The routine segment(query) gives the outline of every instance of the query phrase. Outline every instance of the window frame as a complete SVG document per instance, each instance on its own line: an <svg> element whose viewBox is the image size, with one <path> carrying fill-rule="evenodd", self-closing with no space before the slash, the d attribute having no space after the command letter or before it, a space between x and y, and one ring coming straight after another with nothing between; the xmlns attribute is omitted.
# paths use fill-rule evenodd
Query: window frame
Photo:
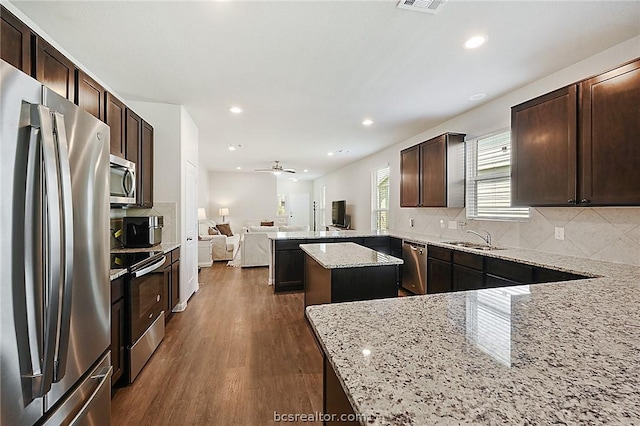
<svg viewBox="0 0 640 426"><path fill-rule="evenodd" d="M495 207L494 210L503 212L498 215L487 215L489 214L478 215L478 182L482 182L491 183L492 182L504 184L505 179L509 181L509 201L511 198L511 184L512 180L511 173L511 132L509 128L503 129L467 140L465 153L467 168L467 181L465 193L466 203L466 219L473 220L508 221L513 222L528 222L530 219L530 207ZM481 141L498 137L508 133L509 140L508 157L508 166L507 170L490 173L478 176L478 161L477 157L478 145Z"/></svg>
<svg viewBox="0 0 640 426"><path fill-rule="evenodd" d="M384 164L371 170L371 229L378 231L389 231L390 200L390 177L391 169L389 163ZM386 201L387 206L385 208L381 207L380 202L385 199L385 197L379 197L380 183L386 178ZM386 228L382 228L379 226L383 220L378 221L380 214L386 212ZM379 182L379 176L381 171L386 170L386 176Z"/></svg>

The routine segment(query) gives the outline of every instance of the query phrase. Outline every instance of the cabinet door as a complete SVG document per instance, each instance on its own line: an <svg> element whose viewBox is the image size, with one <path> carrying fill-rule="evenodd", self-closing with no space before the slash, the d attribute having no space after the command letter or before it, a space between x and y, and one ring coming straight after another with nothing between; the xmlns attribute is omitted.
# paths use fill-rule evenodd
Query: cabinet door
<svg viewBox="0 0 640 426"><path fill-rule="evenodd" d="M450 292L452 291L452 265L451 263L431 258L428 258L427 263L427 294Z"/></svg>
<svg viewBox="0 0 640 426"><path fill-rule="evenodd" d="M640 205L640 143L637 138L640 133L640 60L635 61L581 83L581 157L581 203L599 205Z"/></svg>
<svg viewBox="0 0 640 426"><path fill-rule="evenodd" d="M446 135L441 136L420 145L421 155L421 173L422 177L421 186L421 207L446 207L446 178L447 174L446 165Z"/></svg>
<svg viewBox="0 0 640 426"><path fill-rule="evenodd" d="M577 91L576 86L572 85L534 99L512 108L511 116L512 176L512 205L528 206L543 205L571 205L576 203L577 195Z"/></svg>
<svg viewBox="0 0 640 426"><path fill-rule="evenodd" d="M400 193L400 207L415 207L419 206L419 172L420 168L419 153L419 146L415 146L401 151L401 159L400 170L401 174Z"/></svg>
<svg viewBox="0 0 640 426"><path fill-rule="evenodd" d="M58 51L42 39L37 36L36 63L36 79L46 86L67 99L73 102L75 101L75 68L74 64Z"/></svg>
<svg viewBox="0 0 640 426"><path fill-rule="evenodd" d="M459 291L472 290L484 288L484 272L463 266L453 264L452 285L452 291Z"/></svg>
<svg viewBox="0 0 640 426"><path fill-rule="evenodd" d="M276 264L275 277L276 281L274 291L276 292L290 290L300 290L304 288L304 252L300 249L294 250L277 250L276 253L275 266Z"/></svg>
<svg viewBox="0 0 640 426"><path fill-rule="evenodd" d="M0 6L1 19L0 20L0 58L29 75L32 75L32 49L31 45L32 35L31 30L18 19L4 8Z"/></svg>
<svg viewBox="0 0 640 426"><path fill-rule="evenodd" d="M154 152L153 127L149 124L143 121L142 124L142 134L140 148L140 162L136 172L141 175L140 181L141 185L137 194L139 200L139 204L144 207L149 208L153 206L153 184L154 162Z"/></svg>
<svg viewBox="0 0 640 426"><path fill-rule="evenodd" d="M123 373L125 352L125 310L124 299L122 299L112 304L111 315L111 344L110 348L111 352L111 358L113 369L112 384L116 383Z"/></svg>
<svg viewBox="0 0 640 426"><path fill-rule="evenodd" d="M81 70L78 70L77 76L78 88L76 96L76 104L82 109L86 111L103 121L105 120L104 111L105 99L104 101L105 91L103 87Z"/></svg>
<svg viewBox="0 0 640 426"><path fill-rule="evenodd" d="M171 281L170 304L170 311L174 309L179 302L180 296L179 297L180 281L180 263L181 262L177 261L172 264L171 269Z"/></svg>
<svg viewBox="0 0 640 426"><path fill-rule="evenodd" d="M118 99L108 92L106 92L105 99L105 123L110 126L110 153L124 159L126 157L125 152L126 150L125 145L126 135L125 137L126 121L126 108L123 102Z"/></svg>
<svg viewBox="0 0 640 426"><path fill-rule="evenodd" d="M140 170L139 161L139 152L142 128L142 119L133 111L127 108L126 113L125 142L125 158L128 160L136 163L136 171ZM137 173L138 178L136 184L139 189L141 173Z"/></svg>

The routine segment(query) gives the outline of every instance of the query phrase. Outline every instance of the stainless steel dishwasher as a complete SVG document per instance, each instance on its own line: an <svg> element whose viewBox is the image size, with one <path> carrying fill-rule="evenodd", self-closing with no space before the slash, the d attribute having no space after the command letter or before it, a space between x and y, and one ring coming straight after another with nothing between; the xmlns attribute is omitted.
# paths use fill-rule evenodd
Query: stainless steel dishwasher
<svg viewBox="0 0 640 426"><path fill-rule="evenodd" d="M403 268L402 287L407 290L415 294L426 294L427 252L426 246L422 244L405 241L403 243L403 257L404 263Z"/></svg>

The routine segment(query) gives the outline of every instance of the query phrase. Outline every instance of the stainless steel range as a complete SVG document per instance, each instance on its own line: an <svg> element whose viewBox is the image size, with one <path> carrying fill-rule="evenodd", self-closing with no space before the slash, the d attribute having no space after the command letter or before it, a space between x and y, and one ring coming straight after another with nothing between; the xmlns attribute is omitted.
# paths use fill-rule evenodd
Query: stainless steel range
<svg viewBox="0 0 640 426"><path fill-rule="evenodd" d="M167 295L164 283L164 275L158 272L166 262L166 257L162 251L150 251L134 253L111 253L112 268L126 268L128 272L125 288L125 305L127 354L125 360L125 370L128 383L132 383L155 351L163 339L165 331L164 309Z"/></svg>

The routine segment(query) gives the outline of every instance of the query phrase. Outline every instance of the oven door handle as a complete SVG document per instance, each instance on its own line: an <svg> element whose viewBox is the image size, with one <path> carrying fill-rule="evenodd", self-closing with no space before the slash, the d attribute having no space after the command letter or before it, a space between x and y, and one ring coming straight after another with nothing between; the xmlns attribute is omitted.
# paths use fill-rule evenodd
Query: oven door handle
<svg viewBox="0 0 640 426"><path fill-rule="evenodd" d="M151 265L140 270L136 271L132 273L133 278L137 278L154 271L159 268L164 264L166 260L166 256L163 256L161 260L158 261L158 262Z"/></svg>

